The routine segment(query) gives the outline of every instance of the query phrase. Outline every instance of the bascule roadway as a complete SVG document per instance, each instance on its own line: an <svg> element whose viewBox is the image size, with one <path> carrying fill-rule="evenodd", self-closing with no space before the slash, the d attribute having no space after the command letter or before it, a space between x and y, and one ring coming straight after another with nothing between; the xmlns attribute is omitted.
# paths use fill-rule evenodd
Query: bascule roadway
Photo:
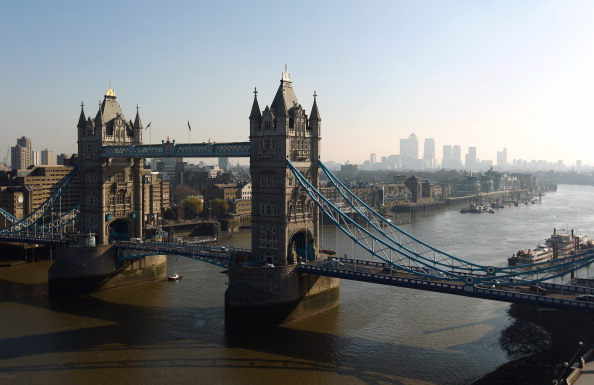
<svg viewBox="0 0 594 385"><path fill-rule="evenodd" d="M594 289L586 287L543 282L533 287L517 282L499 283L496 276L480 276L484 280L479 284L468 284L464 282L466 276L460 276L459 280L432 275L416 273L397 269L384 262L352 259L342 257L315 261L299 262L297 267L300 272L324 276L378 284L403 287L421 290L514 303L522 303L548 307L577 310L587 312L594 312L594 303L576 299L577 295L594 294ZM250 255L250 250L187 244L143 243L145 244L117 244L119 259L135 259L146 255L157 253L182 256L203 261L226 268L235 266Z"/></svg>
<svg viewBox="0 0 594 385"><path fill-rule="evenodd" d="M579 295L594 294L594 289L579 286L556 284L543 282L533 287L519 283L499 283L496 277L492 277L492 282L479 284L468 284L464 282L465 276L460 276L460 280L444 279L434 276L414 273L395 269L384 262L377 262L344 258L337 258L316 262L300 263L299 267L300 271L326 276L359 281L417 289L436 292L515 303L520 303L590 312L594 312L594 303L575 299Z"/></svg>

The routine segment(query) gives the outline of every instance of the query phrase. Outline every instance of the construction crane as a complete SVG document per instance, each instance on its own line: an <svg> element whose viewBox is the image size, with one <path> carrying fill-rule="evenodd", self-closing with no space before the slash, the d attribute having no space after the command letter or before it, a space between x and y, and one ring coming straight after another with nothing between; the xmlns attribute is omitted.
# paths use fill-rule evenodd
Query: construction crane
<svg viewBox="0 0 594 385"><path fill-rule="evenodd" d="M8 160L10 152L10 144L7 149L6 155L5 155L3 163L5 167L8 167Z"/></svg>

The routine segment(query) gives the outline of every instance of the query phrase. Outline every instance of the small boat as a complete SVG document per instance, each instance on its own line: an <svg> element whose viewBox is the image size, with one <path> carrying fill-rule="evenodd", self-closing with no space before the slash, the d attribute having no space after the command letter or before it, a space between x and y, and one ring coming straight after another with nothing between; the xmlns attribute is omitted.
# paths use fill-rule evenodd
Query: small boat
<svg viewBox="0 0 594 385"><path fill-rule="evenodd" d="M168 275L168 280L171 281L176 281L182 278L181 274L175 273L173 274L169 276Z"/></svg>
<svg viewBox="0 0 594 385"><path fill-rule="evenodd" d="M336 255L336 251L333 250L321 249L318 251L322 254L331 255L333 255L331 256Z"/></svg>
<svg viewBox="0 0 594 385"><path fill-rule="evenodd" d="M539 245L531 251L531 249L518 251L517 255L518 259L517 264L523 265L524 264L531 264L549 261L549 260L553 259L553 250L545 245Z"/></svg>
<svg viewBox="0 0 594 385"><path fill-rule="evenodd" d="M564 256L569 254L573 251L588 248L590 243L587 236L574 234L574 230L569 231L554 229L553 234L545 241L547 246L556 251L557 256Z"/></svg>
<svg viewBox="0 0 594 385"><path fill-rule="evenodd" d="M519 258L519 257L514 254L513 253L512 257L508 258L508 266L516 266L518 262Z"/></svg>

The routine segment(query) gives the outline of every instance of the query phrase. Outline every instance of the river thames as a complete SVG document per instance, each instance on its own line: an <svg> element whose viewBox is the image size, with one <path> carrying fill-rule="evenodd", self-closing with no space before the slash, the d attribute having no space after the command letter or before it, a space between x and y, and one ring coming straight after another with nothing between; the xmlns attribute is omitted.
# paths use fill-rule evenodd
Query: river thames
<svg viewBox="0 0 594 385"><path fill-rule="evenodd" d="M341 280L340 305L313 317L280 327L227 330L224 325L224 294L228 277L218 267L181 257L169 257L168 271L182 273L183 279L176 282L163 281L125 287L51 304L47 296L47 262L0 269L0 384L256 384L260 385L293 384L444 384L470 384L518 356L503 349L499 338L513 320L506 314L510 304L485 300ZM542 203L500 209L494 214L461 214L454 209L437 212L402 226L407 232L448 253L485 265L505 265L509 256L524 248L532 248L549 236L555 228L573 229L578 233L594 237L594 187L560 185L558 192L543 194ZM341 238L334 240L335 231L326 225L322 247L332 249L338 244L340 254L351 253L351 244ZM241 232L224 241L234 247L249 247L250 232Z"/></svg>

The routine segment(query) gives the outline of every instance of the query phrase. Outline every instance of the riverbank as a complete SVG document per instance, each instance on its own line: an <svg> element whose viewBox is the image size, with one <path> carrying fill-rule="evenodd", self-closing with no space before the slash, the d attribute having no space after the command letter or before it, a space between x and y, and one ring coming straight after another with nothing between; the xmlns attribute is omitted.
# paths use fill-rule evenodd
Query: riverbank
<svg viewBox="0 0 594 385"><path fill-rule="evenodd" d="M562 362L571 360L578 348L578 342L591 343L594 338L594 315L586 313L552 310L540 307L513 304L507 311L514 322L500 335L500 344L510 357L511 361L477 381L472 385L512 385L549 384L562 373Z"/></svg>

